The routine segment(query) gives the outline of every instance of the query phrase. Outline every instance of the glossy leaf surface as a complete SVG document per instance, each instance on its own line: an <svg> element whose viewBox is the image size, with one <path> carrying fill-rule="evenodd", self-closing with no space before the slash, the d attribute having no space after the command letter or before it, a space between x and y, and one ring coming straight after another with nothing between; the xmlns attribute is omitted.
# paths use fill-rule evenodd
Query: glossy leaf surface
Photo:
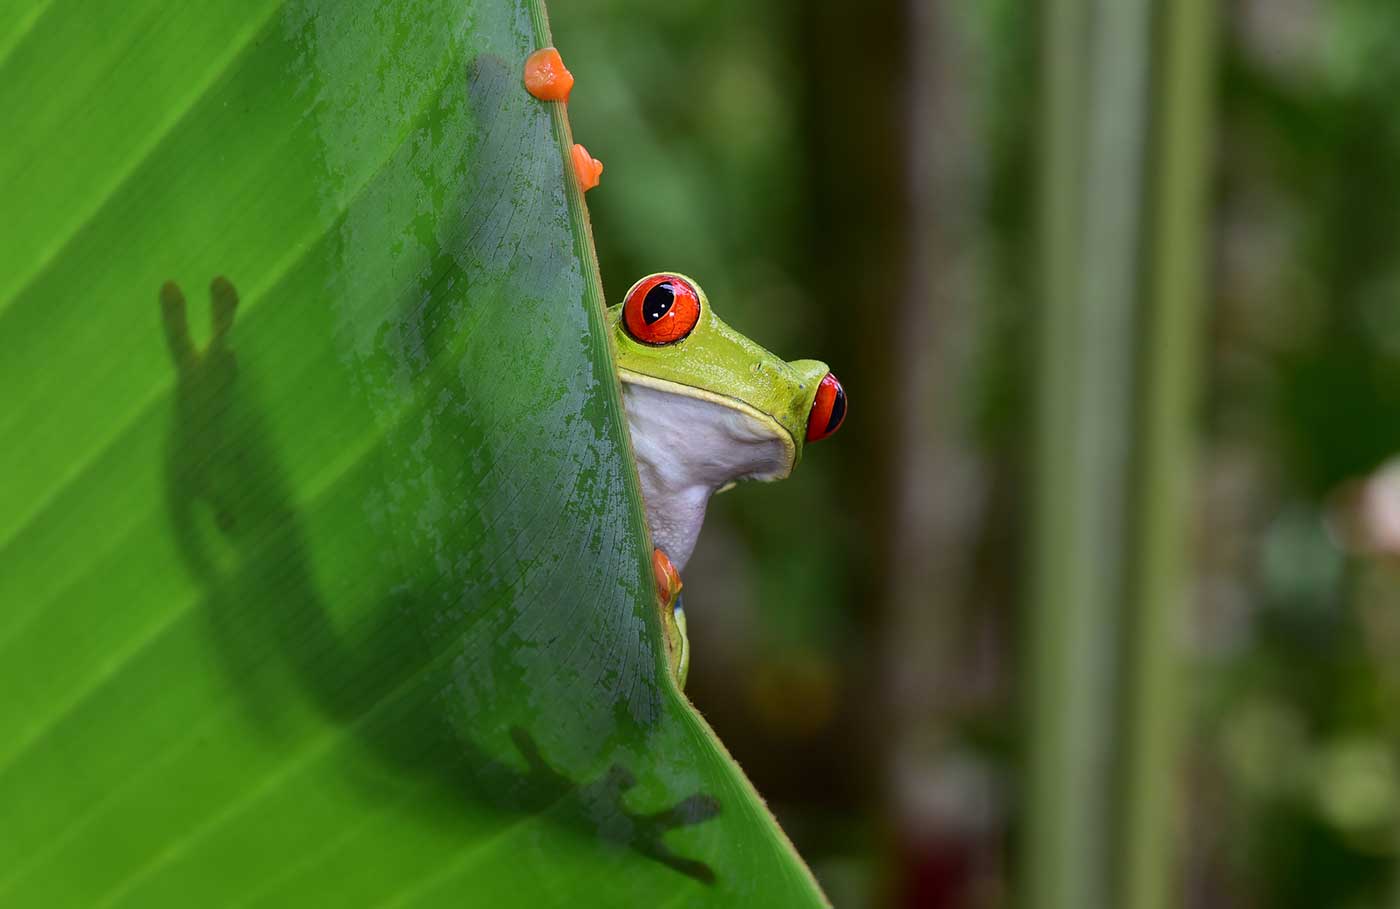
<svg viewBox="0 0 1400 909"><path fill-rule="evenodd" d="M613 375L586 217L567 162L564 114L523 91L519 63L549 36L540 9L522 1L334 3L314 0L189 3L11 2L0 18L0 200L0 693L0 906L811 905L822 897L745 780L665 676L642 518Z"/></svg>

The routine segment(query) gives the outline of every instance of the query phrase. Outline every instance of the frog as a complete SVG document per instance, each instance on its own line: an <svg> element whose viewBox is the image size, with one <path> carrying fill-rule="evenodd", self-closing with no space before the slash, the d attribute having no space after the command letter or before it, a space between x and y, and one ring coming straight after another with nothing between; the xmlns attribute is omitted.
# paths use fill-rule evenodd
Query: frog
<svg viewBox="0 0 1400 909"><path fill-rule="evenodd" d="M812 359L784 360L726 324L713 310L704 291L694 279L678 272L656 272L634 282L620 303L607 310L623 400L653 552L652 561L670 671L679 688L684 689L691 659L680 574L692 555L711 497L746 481L772 482L788 477L800 462L805 444L830 437L843 425L847 411L846 390L824 362Z"/></svg>

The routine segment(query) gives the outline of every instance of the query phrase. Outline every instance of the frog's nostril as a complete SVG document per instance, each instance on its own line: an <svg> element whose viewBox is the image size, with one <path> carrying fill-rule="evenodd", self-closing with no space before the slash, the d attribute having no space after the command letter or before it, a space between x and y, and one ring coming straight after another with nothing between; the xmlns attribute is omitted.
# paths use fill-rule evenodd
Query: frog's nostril
<svg viewBox="0 0 1400 909"><path fill-rule="evenodd" d="M837 431L842 423L846 414L847 402L843 387L833 374L828 373L821 381L807 423L806 441L815 441L828 437Z"/></svg>

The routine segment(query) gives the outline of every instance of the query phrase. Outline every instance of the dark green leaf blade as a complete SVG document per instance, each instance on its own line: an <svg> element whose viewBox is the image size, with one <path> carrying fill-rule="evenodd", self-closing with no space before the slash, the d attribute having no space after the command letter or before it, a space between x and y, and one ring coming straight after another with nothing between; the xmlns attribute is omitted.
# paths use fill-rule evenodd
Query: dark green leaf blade
<svg viewBox="0 0 1400 909"><path fill-rule="evenodd" d="M806 905L821 896L742 776L665 677L645 560L646 543L601 316L601 300L581 200L567 173L563 113L529 97L519 83L520 60L545 36L542 17L523 3L202 4L175 12L155 3L51 3L21 9L0 41L0 120L21 126L0 154L0 381L3 385L0 512L0 903L7 905L374 905L632 903Z"/></svg>

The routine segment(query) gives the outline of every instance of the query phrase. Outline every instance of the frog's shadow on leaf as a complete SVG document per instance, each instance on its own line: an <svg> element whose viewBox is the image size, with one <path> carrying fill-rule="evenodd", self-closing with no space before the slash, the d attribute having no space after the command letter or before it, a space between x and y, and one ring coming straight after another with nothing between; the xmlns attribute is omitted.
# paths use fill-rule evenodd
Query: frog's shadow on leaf
<svg viewBox="0 0 1400 909"><path fill-rule="evenodd" d="M212 338L202 351L190 339L184 295L171 281L159 293L165 335L177 378L171 436L167 454L167 504L180 553L205 590L203 605L220 658L254 719L273 736L281 732L278 685L288 678L323 712L397 773L407 772L446 792L439 819L451 823L453 802L464 798L501 813L546 815L583 833L631 848L700 882L713 883L715 874L708 864L676 855L662 840L667 831L707 821L720 812L717 800L697 793L658 813L633 812L623 800L636 780L620 763L591 780L576 781L548 764L528 730L512 727L510 736L526 769L496 758L452 729L424 670L441 656L446 644L427 641L403 615L411 606L406 595L390 595L374 610L376 626L349 639L335 625L315 583L305 530L273 449L258 397L240 368L231 340L239 297L231 282L218 276L210 285ZM266 665L270 652L282 662L272 673Z"/></svg>

